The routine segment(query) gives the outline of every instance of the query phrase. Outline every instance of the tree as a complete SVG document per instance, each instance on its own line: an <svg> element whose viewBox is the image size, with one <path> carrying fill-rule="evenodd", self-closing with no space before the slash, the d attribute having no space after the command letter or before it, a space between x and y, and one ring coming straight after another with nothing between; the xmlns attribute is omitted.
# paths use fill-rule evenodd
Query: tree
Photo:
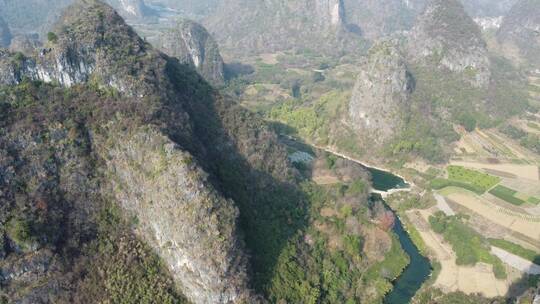
<svg viewBox="0 0 540 304"><path fill-rule="evenodd" d="M47 38L49 42L56 43L58 39L58 36L53 32L48 32L47 34Z"/></svg>

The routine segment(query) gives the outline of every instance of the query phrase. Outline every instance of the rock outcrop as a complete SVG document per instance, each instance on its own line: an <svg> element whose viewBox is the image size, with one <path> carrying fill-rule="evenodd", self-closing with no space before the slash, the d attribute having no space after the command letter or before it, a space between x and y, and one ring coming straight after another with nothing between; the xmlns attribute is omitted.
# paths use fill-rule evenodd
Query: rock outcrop
<svg viewBox="0 0 540 304"><path fill-rule="evenodd" d="M272 52L290 49L315 49L320 52L329 53L337 53L357 47L360 42L358 36L350 33L347 29L344 18L344 8L342 0L318 0L314 1L298 0L284 2L275 0L265 1L235 0L221 3L220 7L204 23L219 43L222 51L235 54L242 54Z"/></svg>
<svg viewBox="0 0 540 304"><path fill-rule="evenodd" d="M124 209L137 218L139 222L138 231L165 262L174 278L178 280L185 295L194 303L244 303L252 301L247 284L246 266L247 262L236 228L238 211L233 202L222 197L213 187L207 179L207 174L199 168L194 158L155 129L147 128L126 132L116 132L112 124L108 140L101 151L107 163L114 196Z"/></svg>
<svg viewBox="0 0 540 304"><path fill-rule="evenodd" d="M6 48L10 45L12 37L8 24L3 20L1 16L0 17L0 47Z"/></svg>
<svg viewBox="0 0 540 304"><path fill-rule="evenodd" d="M474 87L485 87L490 81L490 64L485 42L483 40L479 27L465 11L462 4L457 0L432 0L417 21L415 26L410 32L408 38L408 56L411 62L445 69L455 73L461 73Z"/></svg>
<svg viewBox="0 0 540 304"><path fill-rule="evenodd" d="M150 15L151 15L151 11L149 7L145 3L143 0L108 0L107 2L115 8L124 18L129 19L142 19Z"/></svg>
<svg viewBox="0 0 540 304"><path fill-rule="evenodd" d="M349 113L352 123L359 132L358 133L369 138L377 144L382 144L398 134L400 129L404 126L403 117L408 111L410 95L414 89L414 81L399 50L390 42L381 42L372 47L367 58L361 68L349 106Z"/></svg>
<svg viewBox="0 0 540 304"><path fill-rule="evenodd" d="M56 38L49 42L39 53L36 57L19 58L12 61L6 53L0 54L0 83L11 85L18 84L25 78L41 81L48 83L55 82L66 87L87 82L92 77L99 79L99 85L112 87L122 93L141 98L151 93L151 88L139 79L144 76L144 71L129 66L130 63L136 64L136 59L145 55L151 47L142 40L124 21L117 13L107 6L95 9L98 13L93 14L82 12L83 4L77 3L68 9L56 26L54 30ZM83 24L76 30L67 30L70 26L74 28L76 23ZM103 51L103 45L107 45L108 51ZM164 57L160 62L164 64Z"/></svg>
<svg viewBox="0 0 540 304"><path fill-rule="evenodd" d="M497 34L498 41L502 45L505 55L521 63L530 62L536 66L540 66L540 1L536 0L519 0L504 19L502 24Z"/></svg>
<svg viewBox="0 0 540 304"><path fill-rule="evenodd" d="M74 210L91 208L94 212L83 221L77 218L73 221L89 228L100 204L90 204L85 200L93 198L84 191L91 191L96 202L105 197L121 207L125 218L138 218L134 233L152 247L159 256L184 295L193 303L258 303L257 298L248 286L247 269L248 265L243 242L237 232L238 211L233 201L225 198L213 185L199 160L209 161L203 166L210 169L218 165L205 155L213 150L223 158L232 157L223 151L232 151L235 144L225 137L219 139L222 146L204 147L201 143L218 134L226 134L219 116L210 114L215 95L191 69L185 69L167 56L155 50L138 36L111 7L98 0L78 1L65 12L47 45L36 57L26 57L5 52L0 53L0 85L13 86L30 79L67 88L66 100L88 89L88 95L98 94L85 110L66 109L55 107L62 119L79 121L79 128L86 137L84 142L64 139L69 133L61 129L58 136L51 136L51 146L28 143L29 148L36 146L45 151L57 151L61 148L56 141L74 143L70 148L78 147L78 143L100 160L87 167L90 156L75 157L77 152L71 152L70 163L58 158L59 164L43 158L42 170L52 170L74 172L83 164L93 177L106 171L104 178L90 187L79 182L85 178L69 175L63 178L52 176L50 180L75 181L68 189L56 187L52 182L45 184L60 193L69 195ZM24 223L14 222L13 238L21 249L21 254L29 254L40 248L39 243L22 240L18 231L25 228ZM119 104L99 103L102 96L117 96ZM235 114L232 104L224 103L221 112L227 112L234 120ZM198 128L213 134L200 140L195 132ZM0 187L3 179L10 171L1 169L0 174ZM100 123L90 123L99 111ZM28 300L36 289L27 287ZM36 129L31 126L22 126L14 130ZM260 130L242 130L246 132L265 133ZM2 207L11 205L13 198L9 199ZM276 149L275 144L261 150ZM59 219L50 219L54 223L64 223ZM22 140L16 138L11 145L15 145ZM19 259L13 252L8 258ZM86 105L77 103L74 108ZM36 176L48 176L37 172ZM116 122L122 126L115 129ZM68 90L77 84L77 89ZM241 156L249 160L250 155ZM188 110L199 107L198 111Z"/></svg>
<svg viewBox="0 0 540 304"><path fill-rule="evenodd" d="M158 47L165 53L172 57L178 58L180 62L193 66L209 83L216 85L220 85L224 83L224 63L219 51L219 47L213 38L201 24L188 20L180 20L175 27L164 33L158 40Z"/></svg>

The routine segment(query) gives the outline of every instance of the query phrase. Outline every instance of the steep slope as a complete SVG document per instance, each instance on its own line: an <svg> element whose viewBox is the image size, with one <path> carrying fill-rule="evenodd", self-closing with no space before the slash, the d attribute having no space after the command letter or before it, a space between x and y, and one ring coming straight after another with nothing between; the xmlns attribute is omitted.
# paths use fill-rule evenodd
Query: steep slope
<svg viewBox="0 0 540 304"><path fill-rule="evenodd" d="M98 1L87 1L75 4L63 15L61 23L56 30L58 38L48 51L37 58L19 58L15 60L8 54L2 54L0 83L11 85L21 84L23 78L58 83L66 87L88 84L121 94L119 104L126 103L125 107L139 107L142 112L118 111L130 115L117 119L124 128L115 128L114 112L104 115L97 124L84 124L84 129L94 134L90 148L96 157L107 160L101 168L93 168L89 170L104 170L107 178L101 182L103 195L115 200L126 213L138 218L135 233L152 247L164 261L173 278L181 285L182 292L194 303L222 303L252 301L246 278L246 259L236 230L237 210L232 201L227 200L213 188L188 152L184 152L169 139L160 134L158 125L167 125L172 135L185 146L198 146L188 116L180 100L186 104L191 96L187 89L190 82L198 82L197 76L187 82L173 84L167 75L181 72L171 67L167 57L155 51L134 33L111 8ZM89 105L89 109L99 111L101 107ZM85 203L76 200L72 203L77 207ZM85 116L80 109L73 114ZM154 121L155 127L143 122Z"/></svg>
<svg viewBox="0 0 540 304"><path fill-rule="evenodd" d="M7 48L5 47L9 47L12 38L10 30L8 25L0 15L0 47Z"/></svg>
<svg viewBox="0 0 540 304"><path fill-rule="evenodd" d="M343 0L345 20L348 28L353 31L357 31L369 39L376 39L386 35L391 34L397 31L407 30L411 28L417 15L423 11L425 0L402 1L404 0L383 0L379 1L369 0Z"/></svg>
<svg viewBox="0 0 540 304"><path fill-rule="evenodd" d="M414 88L414 81L399 50L390 42L382 42L372 48L366 60L362 66L353 93L349 106L350 119L361 134L363 134L379 144L386 142L398 133L404 126L404 119L405 113L409 112L410 102L409 98Z"/></svg>
<svg viewBox="0 0 540 304"><path fill-rule="evenodd" d="M315 1L297 0L286 2L273 0L269 1L258 1L234 0L221 3L215 14L211 15L204 23L218 41L222 50L234 54L249 54L294 49L310 49L328 53L337 53L353 48L358 47L361 42L356 35L352 35L347 31L344 21L344 9L342 0L319 0Z"/></svg>
<svg viewBox="0 0 540 304"><path fill-rule="evenodd" d="M457 73L462 73L474 87L485 87L489 82L490 75L489 62L486 46L478 26L466 13L462 5L458 0L432 0L424 12L418 19L408 38L408 54L412 62L430 65L448 70Z"/></svg>
<svg viewBox="0 0 540 304"><path fill-rule="evenodd" d="M497 34L498 40L508 56L524 63L528 62L540 67L540 1L534 0L521 0L516 3L508 14L504 19L500 29Z"/></svg>
<svg viewBox="0 0 540 304"><path fill-rule="evenodd" d="M397 41L376 43L361 66L357 82L348 106L348 118L359 138L360 146L366 149L374 148L392 158L420 157L435 162L445 160L449 143L459 138L454 129L458 124L470 132L477 127L489 127L513 115L521 113L528 107L524 79L507 60L489 54L478 27L457 0L432 0L413 28L408 34L404 42Z"/></svg>
<svg viewBox="0 0 540 304"><path fill-rule="evenodd" d="M142 19L151 15L152 13L151 9L147 6L143 0L111 0L107 2L115 8L124 18L129 19Z"/></svg>
<svg viewBox="0 0 540 304"><path fill-rule="evenodd" d="M350 299L370 303L380 302L407 263L407 258L389 229L391 220L381 203L368 200L370 187L369 174L361 167L323 154L314 165L296 164L304 174L291 165L286 148L275 133L254 114L216 92L193 68L157 51L135 34L111 8L99 1L79 1L65 13L43 51L30 57L4 52L0 53L0 232L6 242L0 245L2 302L41 303L186 303L175 287L192 303L259 303L259 295L271 302L301 303L306 300L324 303L343 303ZM311 167L338 176L338 185L319 186L309 181Z"/></svg>
<svg viewBox="0 0 540 304"><path fill-rule="evenodd" d="M172 57L178 58L180 62L193 66L207 81L215 85L219 85L224 83L224 64L220 54L218 45L202 25L192 21L183 19L178 22L174 28L161 35L157 47L167 54Z"/></svg>

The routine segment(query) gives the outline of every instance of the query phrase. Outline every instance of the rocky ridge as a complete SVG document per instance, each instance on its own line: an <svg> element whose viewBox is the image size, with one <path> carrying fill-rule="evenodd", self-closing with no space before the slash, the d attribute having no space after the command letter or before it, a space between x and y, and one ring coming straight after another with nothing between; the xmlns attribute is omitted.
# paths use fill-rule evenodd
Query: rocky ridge
<svg viewBox="0 0 540 304"><path fill-rule="evenodd" d="M455 0L433 0L428 5L426 9L418 19L415 26L408 35L408 59L413 63L432 65L436 67L446 69L452 72L465 74L474 87L484 87L488 85L490 78L490 64L486 46L478 26L466 13L462 4Z"/></svg>
<svg viewBox="0 0 540 304"><path fill-rule="evenodd" d="M534 0L521 0L516 3L508 14L503 20L502 24L497 34L497 38L508 57L516 60L521 63L530 62L540 67L540 1Z"/></svg>
<svg viewBox="0 0 540 304"><path fill-rule="evenodd" d="M236 229L237 210L231 201L226 199L207 182L206 174L186 149L197 153L197 158L204 159L209 150L220 147L204 148L194 131L199 123L189 118L207 112L209 108L201 108L197 114L186 109L193 107L191 98L214 98L210 88L191 70L180 67L167 56L156 51L135 34L111 8L99 1L86 1L77 3L66 11L55 31L57 38L36 56L22 58L3 51L0 57L0 84L9 86L22 85L27 79L60 85L67 88L89 86L120 95L122 106L141 108L140 118L130 117L120 120L119 124L133 121L143 129L127 128L104 128L106 121L102 121L99 126L87 125L88 132L97 132L88 147L101 159L107 159L103 168L111 177L102 182L102 194L114 197L122 209L138 218L136 234L152 246L165 263L172 276L181 287L181 291L194 303L228 303L257 302L256 298L249 289L246 275L247 263L242 241L238 239ZM144 127L151 120L157 126L167 126L167 135L160 128ZM232 143L222 138L222 145L233 147ZM74 199L74 205L77 209L82 202ZM224 103L222 112L232 105ZM175 138L176 144L167 137ZM163 167L169 163L176 165Z"/></svg>
<svg viewBox="0 0 540 304"><path fill-rule="evenodd" d="M222 85L224 82L224 63L219 51L219 47L213 38L204 27L197 23L192 21L183 19L178 22L175 27L164 33L158 39L158 47L165 53L172 57L178 58L180 62L193 66L207 81L215 85Z"/></svg>
<svg viewBox="0 0 540 304"><path fill-rule="evenodd" d="M398 134L403 125L403 117L409 110L410 95L414 89L414 81L407 67L405 60L400 51L392 42L381 42L371 48L367 58L361 67L349 106L350 118L360 134L364 134L380 145Z"/></svg>
<svg viewBox="0 0 540 304"><path fill-rule="evenodd" d="M111 0L107 2L114 7L124 18L129 19L142 19L151 15L151 11L149 7L145 3L143 0Z"/></svg>

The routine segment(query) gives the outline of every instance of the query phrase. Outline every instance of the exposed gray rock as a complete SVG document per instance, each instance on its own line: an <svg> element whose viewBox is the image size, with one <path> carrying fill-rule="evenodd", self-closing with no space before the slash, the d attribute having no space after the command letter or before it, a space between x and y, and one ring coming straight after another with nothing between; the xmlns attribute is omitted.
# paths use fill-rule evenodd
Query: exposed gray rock
<svg viewBox="0 0 540 304"><path fill-rule="evenodd" d="M351 121L361 134L371 139L380 145L398 133L403 124L403 116L409 106L409 98L414 88L414 81L407 69L404 59L397 48L390 42L382 42L373 47L361 68L349 106L349 113Z"/></svg>
<svg viewBox="0 0 540 304"><path fill-rule="evenodd" d="M238 211L232 201L224 199L207 180L207 175L199 168L190 154L183 151L158 131L148 128L133 131L128 134L119 133L111 126L111 135L102 152L110 172L112 184L112 192L123 208L137 217L140 223L137 231L158 253L165 261L173 277L181 284L184 294L194 303L256 303L248 288L246 270L247 260L242 251L243 246L237 236L236 225Z"/></svg>
<svg viewBox="0 0 540 304"><path fill-rule="evenodd" d="M161 258L184 294L194 303L258 303L248 286L247 271L247 258L243 251L243 245L237 234L236 223L238 212L232 201L224 198L212 185L193 157L167 138L158 127L145 126L138 129L131 126L133 133L126 133L113 128L104 134L92 135L92 147L106 160L106 168L110 177L103 185L111 184L112 192L102 189L107 197L112 195L126 213L136 216L141 221L136 232L144 241L148 242ZM134 33L119 15L101 1L88 0L77 3L65 13L55 31L58 38L51 40L39 54L33 57L26 57L0 51L0 84L12 85L21 83L25 77L68 87L78 84L91 83L108 90L114 88L129 102L138 103L150 117L161 115L175 121L168 121L169 131L189 145L197 140L191 132L189 115L183 111L181 101L191 98L191 87L186 88L170 79L167 68L178 69L167 56L153 49ZM55 189L79 200L76 195L90 186L76 187L77 176L62 174L58 180L68 185L55 185ZM51 140L61 141L66 132L51 132ZM155 113L157 106L170 105L165 114ZM76 170L78 165L63 160L66 167ZM175 77L185 77L189 81L193 78L182 74ZM55 144L55 151L59 151L59 145Z"/></svg>
<svg viewBox="0 0 540 304"><path fill-rule="evenodd" d="M215 85L221 85L224 81L224 65L223 60L220 54L218 45L204 27L197 23L189 20L180 20L174 28L161 35L159 42L159 48L164 52L170 56L178 58L180 62L193 66L207 81Z"/></svg>
<svg viewBox="0 0 540 304"><path fill-rule="evenodd" d="M454 72L461 73L474 87L484 87L488 85L490 80L490 64L487 49L478 26L466 13L461 3L457 0L432 0L424 12L418 19L414 27L408 35L408 56L413 63L432 65Z"/></svg>
<svg viewBox="0 0 540 304"><path fill-rule="evenodd" d="M99 79L99 84L104 86L111 87L130 96L144 97L147 93L142 86L135 86L141 74L132 73L128 72L129 67L124 64L125 60L144 54L148 46L123 20L118 14L109 7L102 9L103 14L99 15L85 14L81 11L88 5L81 2L68 9L54 29L58 40L49 41L40 51L37 57L15 58L10 54L5 52L0 52L0 83L10 85L18 84L25 78L42 81L48 83L54 82L66 87L89 81L91 76ZM117 33L116 37L103 37L104 28ZM98 51L103 43L110 45L108 51Z"/></svg>
<svg viewBox="0 0 540 304"><path fill-rule="evenodd" d="M502 24L496 36L503 47L505 55L514 59L521 63L530 62L536 66L540 66L540 0L519 0L516 4L504 19Z"/></svg>
<svg viewBox="0 0 540 304"><path fill-rule="evenodd" d="M148 7L143 0L106 0L111 5L116 9L117 9L122 16L127 19L141 19L146 17L150 15L152 10Z"/></svg>
<svg viewBox="0 0 540 304"><path fill-rule="evenodd" d="M22 259L15 260L13 259L5 261L0 267L0 281L4 284L13 282L22 283L31 283L36 281L45 277L53 258L53 255L51 251L46 249L41 250L27 255Z"/></svg>

